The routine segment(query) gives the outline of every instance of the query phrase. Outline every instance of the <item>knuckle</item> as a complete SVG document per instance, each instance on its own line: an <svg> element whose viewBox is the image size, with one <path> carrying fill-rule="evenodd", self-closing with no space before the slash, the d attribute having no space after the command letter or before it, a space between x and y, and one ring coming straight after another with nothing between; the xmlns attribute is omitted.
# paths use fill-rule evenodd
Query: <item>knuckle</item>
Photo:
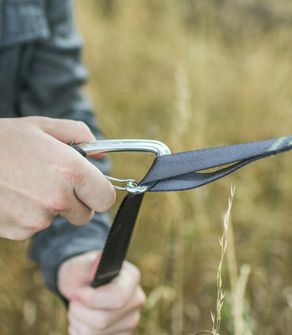
<svg viewBox="0 0 292 335"><path fill-rule="evenodd" d="M68 202L67 196L65 192L66 191L60 191L56 193L51 201L47 205L49 212L56 214L62 212L67 211L69 207Z"/></svg>
<svg viewBox="0 0 292 335"><path fill-rule="evenodd" d="M80 164L77 159L76 156L72 156L74 157L70 157L65 164L65 166L63 169L63 174L65 179L70 185L79 186L84 182L85 177L84 173L80 171L80 167L79 169Z"/></svg>

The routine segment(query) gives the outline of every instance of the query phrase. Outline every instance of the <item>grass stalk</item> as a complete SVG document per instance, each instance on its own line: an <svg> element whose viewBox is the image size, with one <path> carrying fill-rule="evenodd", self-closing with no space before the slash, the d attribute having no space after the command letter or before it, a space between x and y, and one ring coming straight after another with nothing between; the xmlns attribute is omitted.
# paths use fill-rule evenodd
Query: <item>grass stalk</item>
<svg viewBox="0 0 292 335"><path fill-rule="evenodd" d="M212 335L219 335L220 328L221 322L221 311L223 306L226 293L223 288L222 277L222 269L226 252L228 245L228 237L230 220L231 212L232 205L235 192L235 186L231 186L230 195L228 201L228 206L223 219L223 233L219 241L220 246L221 250L221 256L217 272L217 276L216 280L217 286L217 291L216 308L215 312L211 312L212 326Z"/></svg>

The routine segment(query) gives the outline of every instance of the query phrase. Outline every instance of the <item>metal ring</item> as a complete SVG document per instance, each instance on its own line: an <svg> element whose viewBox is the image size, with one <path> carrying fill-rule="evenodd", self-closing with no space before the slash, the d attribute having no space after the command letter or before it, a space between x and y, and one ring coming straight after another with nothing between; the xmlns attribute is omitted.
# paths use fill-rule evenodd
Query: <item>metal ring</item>
<svg viewBox="0 0 292 335"><path fill-rule="evenodd" d="M115 139L113 140L100 140L92 142L87 142L78 144L78 148L85 152L88 157L93 156L100 153L113 152L147 152L155 154L157 156L161 156L166 155L171 153L170 149L162 142L154 140L142 139ZM126 184L125 186L120 186L113 183L114 187L119 190L127 191L134 194L143 193L148 190L148 186L141 186L133 179L122 179L109 176L105 176L108 180Z"/></svg>

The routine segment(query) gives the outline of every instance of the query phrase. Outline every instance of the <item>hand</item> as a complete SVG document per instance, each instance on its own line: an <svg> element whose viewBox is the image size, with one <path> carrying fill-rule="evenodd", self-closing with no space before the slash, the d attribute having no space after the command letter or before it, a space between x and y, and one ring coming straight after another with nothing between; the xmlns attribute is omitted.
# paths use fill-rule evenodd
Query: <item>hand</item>
<svg viewBox="0 0 292 335"><path fill-rule="evenodd" d="M27 238L38 231L48 227L56 215L61 215L73 224L84 224L90 221L94 211L105 211L115 202L115 193L113 188L101 172L76 151L64 143L79 143L96 139L84 123L77 121L62 120L39 117L28 117L15 119L0 119L0 236L15 240L22 240Z"/></svg>
<svg viewBox="0 0 292 335"><path fill-rule="evenodd" d="M63 296L69 300L69 309L68 313L69 325L69 335L130 335L136 327L140 318L140 310L144 304L145 300L145 296L139 284L140 278L139 270L132 264L128 262L124 262L120 275L110 283L95 289L90 286L94 273L100 259L100 253L95 251L78 256L72 258L64 262L61 266L58 273L58 287Z"/></svg>

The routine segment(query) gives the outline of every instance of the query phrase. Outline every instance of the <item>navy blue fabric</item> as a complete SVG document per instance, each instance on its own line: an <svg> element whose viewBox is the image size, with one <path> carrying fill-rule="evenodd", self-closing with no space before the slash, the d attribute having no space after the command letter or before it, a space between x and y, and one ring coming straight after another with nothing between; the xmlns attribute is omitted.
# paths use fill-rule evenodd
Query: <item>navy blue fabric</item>
<svg viewBox="0 0 292 335"><path fill-rule="evenodd" d="M227 175L256 160L290 150L292 149L292 136L288 136L270 140L246 143L228 146L205 149L178 153L157 157L149 171L140 184L150 186L148 191L152 192L185 190L195 188L214 181ZM215 171L203 171L212 168L219 168Z"/></svg>

